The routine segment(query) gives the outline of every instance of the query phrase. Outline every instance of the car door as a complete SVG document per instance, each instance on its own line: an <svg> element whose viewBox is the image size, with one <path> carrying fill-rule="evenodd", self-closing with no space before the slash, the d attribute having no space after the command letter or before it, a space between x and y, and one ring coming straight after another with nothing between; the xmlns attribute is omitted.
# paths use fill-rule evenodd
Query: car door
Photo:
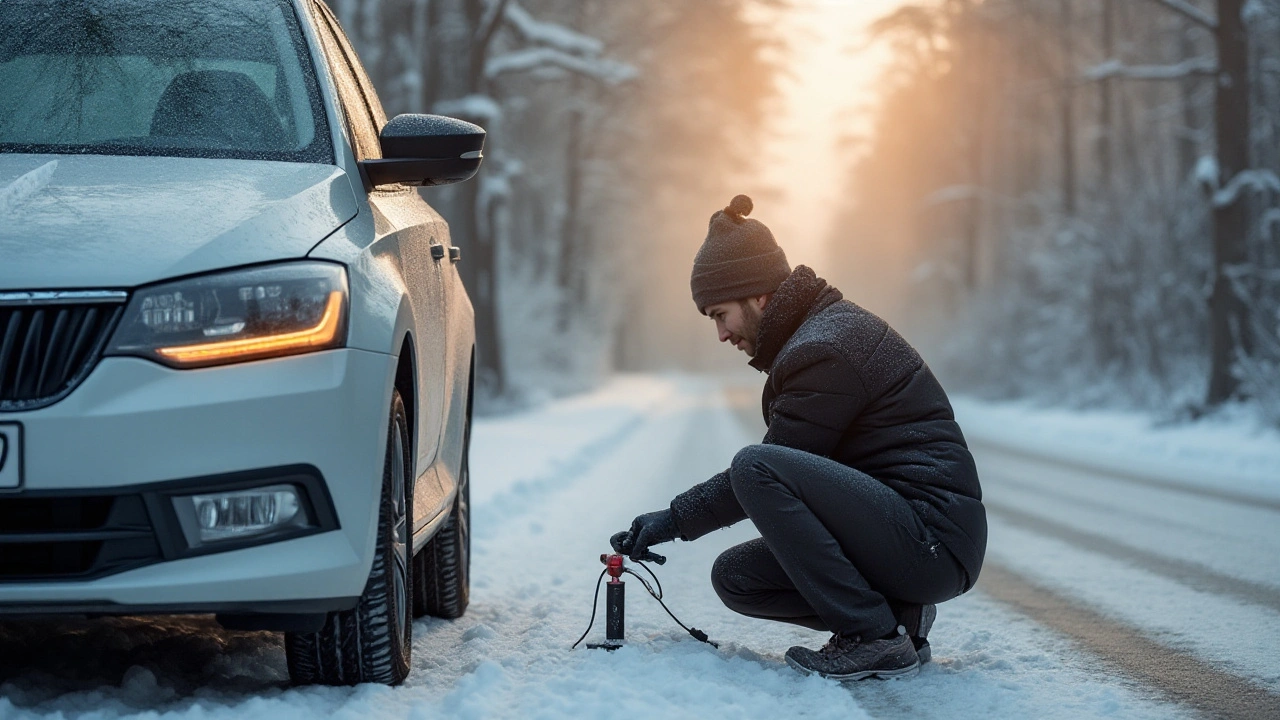
<svg viewBox="0 0 1280 720"><path fill-rule="evenodd" d="M389 257L399 266L414 314L413 345L416 363L417 396L414 402L414 416L417 481L414 488L414 514L416 527L428 523L439 509L445 492L432 465L438 453L445 400L446 355L448 346L445 324L447 311L442 268L448 260L448 250L441 232L443 221L419 197L416 190L402 185L369 189L368 199L378 237L371 249L376 255ZM369 79L331 10L321 2L316 4L317 30L336 83L357 161L382 157L377 133L386 122L385 114Z"/></svg>

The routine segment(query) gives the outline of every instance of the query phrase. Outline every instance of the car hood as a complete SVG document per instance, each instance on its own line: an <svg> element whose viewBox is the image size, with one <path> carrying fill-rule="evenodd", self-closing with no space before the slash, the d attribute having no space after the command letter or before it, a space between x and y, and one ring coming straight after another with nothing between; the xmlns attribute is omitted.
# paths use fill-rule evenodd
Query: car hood
<svg viewBox="0 0 1280 720"><path fill-rule="evenodd" d="M337 166L308 163L163 157L0 154L0 290L28 290L52 288L128 288L168 278L240 265L304 257L313 246L356 214L358 205L348 176Z"/></svg>

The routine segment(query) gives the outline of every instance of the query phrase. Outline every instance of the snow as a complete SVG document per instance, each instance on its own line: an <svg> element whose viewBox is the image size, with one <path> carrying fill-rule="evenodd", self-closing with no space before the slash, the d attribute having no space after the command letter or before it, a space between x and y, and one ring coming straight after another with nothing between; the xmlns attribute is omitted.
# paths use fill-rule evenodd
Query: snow
<svg viewBox="0 0 1280 720"><path fill-rule="evenodd" d="M1246 0L1240 11L1241 20L1247 26L1257 23L1261 23L1272 13L1262 0Z"/></svg>
<svg viewBox="0 0 1280 720"><path fill-rule="evenodd" d="M1280 656L1273 651L1280 641L1280 535L1275 532L1276 513L1280 508L1280 433L1239 407L1193 422L1160 425L1142 414L1116 411L1076 411L1037 407L1028 403L990 403L967 398L952 398L957 417L973 448L981 475L990 526L987 561L998 564L1082 606L1088 607L1166 646L1273 693L1280 692Z"/></svg>
<svg viewBox="0 0 1280 720"><path fill-rule="evenodd" d="M1217 190L1219 182L1219 166L1216 156L1212 155L1203 155L1197 161L1193 171L1193 175L1198 184Z"/></svg>
<svg viewBox="0 0 1280 720"><path fill-rule="evenodd" d="M1270 169L1255 169L1242 170L1228 181L1226 185L1215 192L1213 198L1214 207L1225 207L1235 203L1242 190L1251 190L1259 192L1266 190L1280 194L1280 177Z"/></svg>
<svg viewBox="0 0 1280 720"><path fill-rule="evenodd" d="M1038 455L1102 470L1140 476L1155 481L1280 498L1280 431L1264 426L1256 417L1239 408L1191 423L1159 425L1150 416L1135 412L1104 410L1083 411L1046 408L1027 402L987 402L965 397L952 397L952 403L958 420L969 441L1033 452Z"/></svg>
<svg viewBox="0 0 1280 720"><path fill-rule="evenodd" d="M593 56L604 52L604 44L599 40L553 22L538 21L518 3L513 1L506 4L505 19L516 32L527 42L553 48L565 53Z"/></svg>
<svg viewBox="0 0 1280 720"><path fill-rule="evenodd" d="M600 80L609 84L618 84L634 78L637 73L633 67L625 63L602 58L585 58L548 47L531 47L512 51L492 57L485 64L485 76L492 79L508 73L528 71L546 67L556 67Z"/></svg>
<svg viewBox="0 0 1280 720"><path fill-rule="evenodd" d="M0 188L0 218L15 214L21 205L34 195L39 192L47 186L58 165L58 160L53 160L19 176L5 186Z"/></svg>
<svg viewBox="0 0 1280 720"><path fill-rule="evenodd" d="M432 109L434 113L445 115L454 115L478 120L484 124L489 125L501 119L503 112L499 103L491 97L486 95L470 95L460 98L437 102Z"/></svg>
<svg viewBox="0 0 1280 720"><path fill-rule="evenodd" d="M977 591L940 607L932 638L935 660L913 679L849 685L799 675L785 666L781 655L793 644L819 645L824 634L735 615L720 604L708 580L711 564L722 549L757 535L749 521L693 542L658 546L671 560L658 570L672 611L722 644L718 650L687 637L634 582L628 582L627 646L615 653L568 648L586 627L593 589L609 534L625 527L634 515L666 506L672 496L724 467L740 447L757 441L762 431L755 388L726 391L708 379L674 376L621 376L595 391L503 417L476 420L472 467L474 515L472 602L466 617L456 621L424 620L414 624L414 671L403 687L288 688L278 635L221 631L207 617L0 623L0 718L121 718L225 720L244 717L430 718L725 717L770 720L782 717L1059 718L1093 717L1166 718L1187 715L1131 682L1103 671L1069 642ZM601 617L588 641L602 637Z"/></svg>
<svg viewBox="0 0 1280 720"><path fill-rule="evenodd" d="M1163 65L1127 65L1119 60L1111 59L1089 68L1084 75L1086 80L1099 80L1118 77L1142 80L1166 80L1177 79L1195 75L1211 74L1217 72L1217 62L1213 57L1189 58L1175 64Z"/></svg>
<svg viewBox="0 0 1280 720"><path fill-rule="evenodd" d="M1128 563L1006 525L997 514L992 521L989 557L1020 573L1036 579L1064 595L1095 607L1154 638L1246 679L1271 692L1280 692L1280 656L1274 651L1280 641L1280 612L1196 589Z"/></svg>
<svg viewBox="0 0 1280 720"><path fill-rule="evenodd" d="M636 69L629 64L600 56L605 50L604 42L557 23L538 20L517 2L508 2L505 7L504 21L528 46L506 52L489 58L485 65L485 76L492 79L508 73L557 69L577 73L614 85L633 79L637 74Z"/></svg>
<svg viewBox="0 0 1280 720"><path fill-rule="evenodd" d="M933 206L983 197L984 190L977 186L966 184L954 184L936 190L927 196L922 205L927 206Z"/></svg>
<svg viewBox="0 0 1280 720"><path fill-rule="evenodd" d="M1192 20L1208 28L1217 28L1217 21L1215 17L1209 13L1202 10L1187 0L1158 0L1156 1Z"/></svg>

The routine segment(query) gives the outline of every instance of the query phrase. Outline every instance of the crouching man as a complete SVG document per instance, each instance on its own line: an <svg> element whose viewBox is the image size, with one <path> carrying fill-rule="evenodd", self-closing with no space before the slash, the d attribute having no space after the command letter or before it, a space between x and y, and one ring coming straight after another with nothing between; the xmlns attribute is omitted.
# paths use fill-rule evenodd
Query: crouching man
<svg viewBox="0 0 1280 720"><path fill-rule="evenodd" d="M687 542L750 517L762 536L721 553L712 570L713 587L728 608L751 617L787 622L834 634L819 651L795 646L786 652L786 662L799 671L844 680L912 674L931 657L927 635L939 604L969 590L977 579L985 551L987 527L976 468L943 389L917 352L880 318L849 301L804 265L792 271L767 226L747 217L753 205L747 196L736 196L728 207L712 215L706 239L695 259L691 283L695 304L715 322L720 337L751 357L750 365L768 374L762 397L767 430L762 444L745 447L734 458L730 468L676 497L667 509L641 515L610 540L617 551L639 558L654 545L679 538Z"/></svg>

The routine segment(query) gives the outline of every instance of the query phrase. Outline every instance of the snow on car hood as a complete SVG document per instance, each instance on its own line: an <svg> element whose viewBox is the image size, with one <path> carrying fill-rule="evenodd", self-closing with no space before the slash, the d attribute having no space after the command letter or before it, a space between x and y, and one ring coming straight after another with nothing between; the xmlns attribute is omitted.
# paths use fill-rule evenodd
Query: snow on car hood
<svg viewBox="0 0 1280 720"><path fill-rule="evenodd" d="M124 288L188 274L265 261L299 258L358 211L355 196L344 171L333 165L247 160L125 156L0 154L0 290L63 288Z"/></svg>

